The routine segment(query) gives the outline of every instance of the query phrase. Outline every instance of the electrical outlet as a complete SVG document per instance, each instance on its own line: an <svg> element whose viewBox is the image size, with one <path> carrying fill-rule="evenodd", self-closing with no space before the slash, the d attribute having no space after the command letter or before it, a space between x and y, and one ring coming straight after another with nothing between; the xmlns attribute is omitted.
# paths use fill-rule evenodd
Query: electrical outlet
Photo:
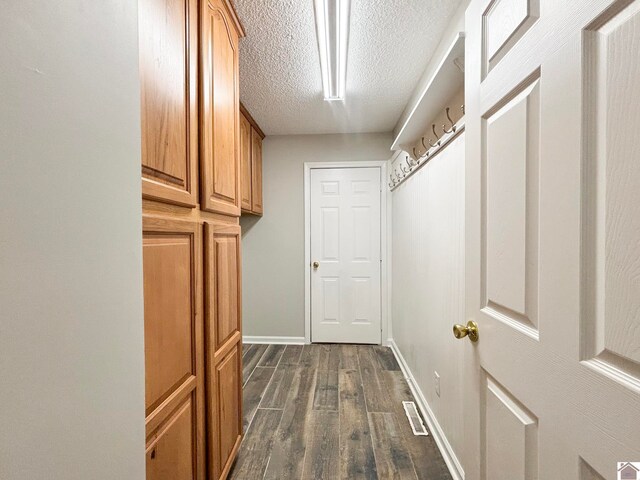
<svg viewBox="0 0 640 480"><path fill-rule="evenodd" d="M437 371L434 371L434 379L435 391L437 396L440 397L440 377Z"/></svg>

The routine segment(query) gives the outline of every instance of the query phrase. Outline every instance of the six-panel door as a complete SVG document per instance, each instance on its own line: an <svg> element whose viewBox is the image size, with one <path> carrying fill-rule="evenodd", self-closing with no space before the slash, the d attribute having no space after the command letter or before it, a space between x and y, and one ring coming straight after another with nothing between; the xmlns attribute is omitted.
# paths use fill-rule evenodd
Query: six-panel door
<svg viewBox="0 0 640 480"><path fill-rule="evenodd" d="M139 0L139 44L141 99L142 191L144 198L191 207L197 203L197 56L197 0Z"/></svg>
<svg viewBox="0 0 640 480"><path fill-rule="evenodd" d="M143 218L143 248L145 343L146 424L147 430L147 480L204 479L204 382L202 305L202 266L201 243L202 228L197 223L148 217Z"/></svg>
<svg viewBox="0 0 640 480"><path fill-rule="evenodd" d="M640 25L640 0L584 0L566 3L555 0L473 0L466 14L465 92L466 106L466 320L475 320L479 327L479 340L475 345L463 338L458 347L466 350L465 415L465 454L462 458L466 480L616 479L618 463L640 459L640 336L638 317L640 310L640 225L636 208L640 200L640 170L637 163L639 117L636 109L640 95L638 50Z"/></svg>
<svg viewBox="0 0 640 480"><path fill-rule="evenodd" d="M311 273L311 340L315 342L380 344L381 338L381 250L381 208L380 167L362 168L312 168L310 175L310 244L312 268Z"/></svg>
<svg viewBox="0 0 640 480"><path fill-rule="evenodd" d="M201 113L200 148L201 183L201 208L208 211L235 216L239 216L241 208L240 161L240 141L238 132L240 128L238 68L238 34L225 4L222 0L208 0L202 2L201 21Z"/></svg>
<svg viewBox="0 0 640 480"><path fill-rule="evenodd" d="M216 223L205 223L205 309L206 313L205 326L206 357L207 371L208 444L210 470L215 480L225 476L229 470L240 443L242 431L242 416L241 349L242 345L241 326L241 238L239 225Z"/></svg>

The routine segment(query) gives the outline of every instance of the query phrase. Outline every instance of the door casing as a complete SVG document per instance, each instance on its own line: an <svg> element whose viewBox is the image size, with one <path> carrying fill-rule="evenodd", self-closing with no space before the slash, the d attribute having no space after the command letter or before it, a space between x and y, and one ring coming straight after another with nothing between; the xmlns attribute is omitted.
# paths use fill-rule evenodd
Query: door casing
<svg viewBox="0 0 640 480"><path fill-rule="evenodd" d="M305 320L305 344L311 344L311 234L310 211L311 207L310 184L311 169L363 168L380 168L381 188L381 237L380 241L381 249L381 344L387 345L391 336L391 331L389 323L390 315L390 260L390 221L391 213L390 209L391 203L388 199L390 192L385 186L388 161L350 161L346 162L304 162L304 214L305 242L304 276L305 286L304 290Z"/></svg>

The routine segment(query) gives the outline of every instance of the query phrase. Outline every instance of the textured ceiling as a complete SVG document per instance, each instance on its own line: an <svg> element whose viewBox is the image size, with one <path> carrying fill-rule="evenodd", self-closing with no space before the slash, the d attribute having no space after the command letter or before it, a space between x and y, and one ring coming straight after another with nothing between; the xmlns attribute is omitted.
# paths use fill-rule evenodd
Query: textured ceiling
<svg viewBox="0 0 640 480"><path fill-rule="evenodd" d="M324 102L315 29L313 0L235 0L234 4L247 35L240 43L240 90L243 103L267 135L288 134L372 132L390 132L395 125L460 1L456 0L352 0L347 75L346 102Z"/></svg>

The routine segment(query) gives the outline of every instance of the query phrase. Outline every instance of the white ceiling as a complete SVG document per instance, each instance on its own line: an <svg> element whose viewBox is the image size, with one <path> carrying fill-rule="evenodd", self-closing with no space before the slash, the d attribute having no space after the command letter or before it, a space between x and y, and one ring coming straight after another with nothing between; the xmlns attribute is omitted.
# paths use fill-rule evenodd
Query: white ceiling
<svg viewBox="0 0 640 480"><path fill-rule="evenodd" d="M392 131L439 41L461 0L352 0L346 93L345 103L324 101L315 30L313 0L235 0L234 4L246 32L246 37L240 40L240 92L243 103L267 135L372 132L387 132Z"/></svg>

